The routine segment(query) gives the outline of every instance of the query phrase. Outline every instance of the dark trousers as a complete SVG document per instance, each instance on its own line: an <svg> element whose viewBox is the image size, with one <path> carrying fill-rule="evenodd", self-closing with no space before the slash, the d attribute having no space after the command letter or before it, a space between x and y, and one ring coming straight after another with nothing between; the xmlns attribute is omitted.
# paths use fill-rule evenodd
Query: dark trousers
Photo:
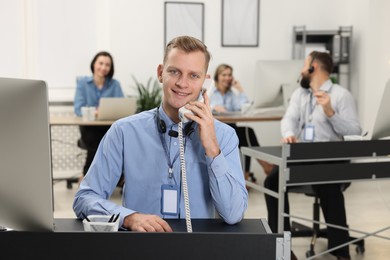
<svg viewBox="0 0 390 260"><path fill-rule="evenodd" d="M237 134L239 141L239 148L241 148L241 146L251 147L252 146L259 146L257 139L257 138L253 129L249 127L239 127L235 124L229 124L230 126L234 128ZM251 157L247 156L245 156L245 172L249 172L250 170Z"/></svg>
<svg viewBox="0 0 390 260"><path fill-rule="evenodd" d="M322 185L313 185L312 188L317 194L320 200L320 205L326 222L332 224L347 227L345 205L343 193L343 188L346 184L324 184ZM328 244L329 249L345 243L349 242L349 232L344 230L330 227L327 228ZM265 198L268 212L268 222L272 231L277 233L278 199L265 194ZM266 178L264 182L265 187L278 193L279 175L279 167L275 166L271 172ZM333 255L345 257L349 257L349 246L344 247L331 252ZM285 194L285 207L284 211L289 215L288 188ZM287 216L284 219L284 230L291 231L290 220Z"/></svg>
<svg viewBox="0 0 390 260"><path fill-rule="evenodd" d="M110 127L111 126L80 126L79 129L80 129L81 139L84 147L87 151L87 155L83 170L83 172L84 176L85 176L93 160L100 142L103 137L107 131Z"/></svg>

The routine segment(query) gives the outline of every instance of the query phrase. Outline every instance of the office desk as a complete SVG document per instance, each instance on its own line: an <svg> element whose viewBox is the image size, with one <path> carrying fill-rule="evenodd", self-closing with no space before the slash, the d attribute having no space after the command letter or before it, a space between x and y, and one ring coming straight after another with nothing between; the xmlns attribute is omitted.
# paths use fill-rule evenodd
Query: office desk
<svg viewBox="0 0 390 260"><path fill-rule="evenodd" d="M95 126L110 125L115 121L110 120L106 120L102 121L98 120L90 121L85 121L80 117L74 116L76 115L67 116L51 115L50 118L50 125L53 126L65 126L69 125L86 126Z"/></svg>
<svg viewBox="0 0 390 260"><path fill-rule="evenodd" d="M263 112L265 113L243 115L239 114L228 114L224 115L222 114L218 115L214 115L214 118L225 123L251 122L272 121L279 121L283 115L277 113L267 112ZM59 125L65 126L68 125L76 125L91 126L110 125L114 122L113 120L99 121L101 120L89 121L83 121L82 117L73 116L68 116L50 115L50 125L54 126Z"/></svg>
<svg viewBox="0 0 390 260"><path fill-rule="evenodd" d="M277 121L281 120L282 116L282 114L280 113L266 112L262 113L254 114L242 114L244 115L238 114L228 114L224 115L222 114L218 115L214 115L214 118L222 122L226 123L230 123L251 122L256 122L273 121Z"/></svg>
<svg viewBox="0 0 390 260"><path fill-rule="evenodd" d="M290 233L278 234L272 234L266 221L262 219L245 219L235 225L229 225L218 219L192 219L194 233L186 233L185 220L171 219L167 221L175 231L171 233L143 233L123 231L107 233L99 232L83 232L82 221L75 219L55 219L56 232L0 232L1 254L11 256L16 259L45 259L45 255L50 259L177 259L289 259L291 247Z"/></svg>
<svg viewBox="0 0 390 260"><path fill-rule="evenodd" d="M389 159L390 151L390 140L374 140L370 141L319 142L309 143L282 144L284 146L264 147L241 147L242 154L267 161L279 166L279 188L278 193L268 190L261 186L249 182L248 185L266 193L274 197L278 198L278 231L283 232L284 192L286 187L294 185L320 184L329 183L338 183L362 180L373 180L385 178L390 178L390 162L380 159ZM331 165L326 162L332 161Z"/></svg>

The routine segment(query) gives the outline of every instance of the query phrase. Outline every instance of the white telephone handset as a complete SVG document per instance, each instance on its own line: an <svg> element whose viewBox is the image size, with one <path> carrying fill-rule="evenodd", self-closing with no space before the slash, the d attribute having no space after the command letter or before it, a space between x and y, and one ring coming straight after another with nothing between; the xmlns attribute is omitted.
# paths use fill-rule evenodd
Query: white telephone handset
<svg viewBox="0 0 390 260"><path fill-rule="evenodd" d="M199 95L198 100L198 101L202 102L204 101L203 97L203 93L206 92L211 85L212 81L212 79L208 78L206 78L203 84L202 89ZM186 113L190 113L192 114L194 113L190 110L189 110L183 106L179 110L179 117L181 121L181 122L186 123L190 121L185 115Z"/></svg>
<svg viewBox="0 0 390 260"><path fill-rule="evenodd" d="M189 195L187 186L186 169L184 150L183 129L183 124L191 120L184 115L187 113L193 113L192 111L187 109L184 106L179 109L179 117L181 121L178 124L178 131L179 145L180 157L181 179L184 200L185 214L186 224L187 228L187 232L192 233L192 227L190 210L189 199ZM212 82L211 78L206 78L203 84L202 89L198 98L198 102L199 101L203 102L203 93L208 89Z"/></svg>

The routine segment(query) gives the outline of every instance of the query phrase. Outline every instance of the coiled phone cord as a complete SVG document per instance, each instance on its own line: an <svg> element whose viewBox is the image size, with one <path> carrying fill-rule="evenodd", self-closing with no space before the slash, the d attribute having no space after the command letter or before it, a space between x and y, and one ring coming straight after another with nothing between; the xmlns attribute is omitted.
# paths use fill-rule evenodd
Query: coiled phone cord
<svg viewBox="0 0 390 260"><path fill-rule="evenodd" d="M186 174L186 169L184 153L183 131L183 122L179 122L178 127L179 140L180 152L180 161L182 181L182 186L184 198L185 214L186 220L187 232L192 233L192 226L190 213L189 198L187 185Z"/></svg>

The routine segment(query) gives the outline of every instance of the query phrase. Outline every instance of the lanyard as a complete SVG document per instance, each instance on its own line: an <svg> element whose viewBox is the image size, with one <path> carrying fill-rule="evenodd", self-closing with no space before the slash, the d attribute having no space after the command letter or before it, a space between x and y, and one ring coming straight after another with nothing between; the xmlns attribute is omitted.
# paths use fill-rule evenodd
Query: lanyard
<svg viewBox="0 0 390 260"><path fill-rule="evenodd" d="M310 97L310 99L308 105L309 114L308 118L309 124L312 120L313 118L313 114L312 116L314 110L316 106L316 103L313 104L315 105L312 104L313 100L313 92L311 92Z"/></svg>
<svg viewBox="0 0 390 260"><path fill-rule="evenodd" d="M160 140L163 147L166 159L168 166L168 175L170 180L175 180L173 177L173 165L179 156L179 149L177 152L174 157L173 161L171 163L170 156L170 155L168 147L164 139L163 133L159 132ZM186 142L185 141L184 146L186 146ZM171 136L170 138L172 138Z"/></svg>

